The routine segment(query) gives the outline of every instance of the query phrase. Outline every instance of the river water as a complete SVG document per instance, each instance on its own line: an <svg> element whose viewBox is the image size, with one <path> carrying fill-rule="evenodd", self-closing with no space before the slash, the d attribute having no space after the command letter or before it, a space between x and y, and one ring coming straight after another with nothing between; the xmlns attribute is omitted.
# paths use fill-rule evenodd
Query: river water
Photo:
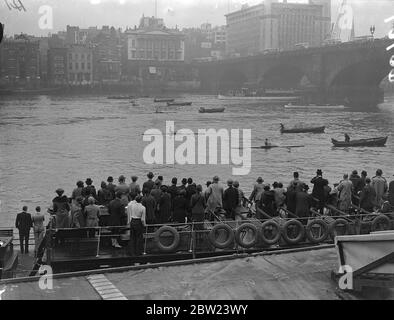
<svg viewBox="0 0 394 320"><path fill-rule="evenodd" d="M62 187L69 196L77 181L91 177L98 190L102 181L110 175L116 178L122 174L126 176L129 184L131 175L138 175L140 184L144 182L148 171L163 175L167 184L174 177L193 177L197 183L203 184L215 175L219 175L223 181L231 177L240 181L242 189L249 193L256 178L260 175L268 182L280 181L287 184L291 180L293 171L299 171L303 180L308 181L314 176L316 169L321 168L331 184L340 180L344 173L350 173L353 169L366 170L372 177L376 169L381 168L388 179L394 178L394 96L386 97L386 101L375 110L368 112L332 109L286 109L282 106L273 106L250 102L220 101L213 96L190 95L178 96L179 100L193 101L192 107L168 107L162 104L155 104L152 98L138 99L139 106L133 107L128 101L109 100L104 96L72 96L0 97L0 227L13 226L16 213L20 211L23 205L27 205L32 213L38 204L46 211L58 187ZM148 143L143 141L143 133L148 129L156 128L165 131L166 121L174 121L176 130L187 127L195 132L199 129L252 129L252 146L263 145L266 137L278 145L304 145L305 147L292 149L252 150L252 169L247 176L232 177L232 165L145 165L142 154ZM353 139L389 135L387 146L378 148L333 148L330 139L335 138L342 140L346 131ZM325 134L280 135L279 123L291 126L300 123L328 126ZM226 107L224 114L198 114L199 107L220 107ZM155 113L156 105L164 113Z"/></svg>

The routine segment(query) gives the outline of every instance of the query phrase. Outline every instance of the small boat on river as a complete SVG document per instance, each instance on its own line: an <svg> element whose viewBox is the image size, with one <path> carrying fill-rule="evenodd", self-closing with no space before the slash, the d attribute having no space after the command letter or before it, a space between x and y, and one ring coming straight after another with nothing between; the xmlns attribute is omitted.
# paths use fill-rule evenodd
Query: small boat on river
<svg viewBox="0 0 394 320"><path fill-rule="evenodd" d="M386 143L388 139L388 137L381 137L377 138L373 138L365 139L353 140L348 142L344 141L340 141L333 139L331 139L334 146L337 147L356 147L360 146L373 147L385 146Z"/></svg>
<svg viewBox="0 0 394 320"><path fill-rule="evenodd" d="M136 98L133 96L110 96L108 97L107 98L107 99L116 100L131 100Z"/></svg>
<svg viewBox="0 0 394 320"><path fill-rule="evenodd" d="M306 147L303 145L291 145L287 146L271 145L262 145L264 146L260 146L252 147L252 149L259 149L268 150L276 148L284 148L286 149L297 148Z"/></svg>
<svg viewBox="0 0 394 320"><path fill-rule="evenodd" d="M192 102L167 102L167 106L191 106L192 104Z"/></svg>
<svg viewBox="0 0 394 320"><path fill-rule="evenodd" d="M155 98L154 101L156 103L161 103L173 102L176 100L172 98Z"/></svg>
<svg viewBox="0 0 394 320"><path fill-rule="evenodd" d="M225 108L211 108L209 109L202 107L199 109L199 113L223 113L225 110Z"/></svg>
<svg viewBox="0 0 394 320"><path fill-rule="evenodd" d="M283 124L279 124L281 125L281 130L280 128L281 133L324 133L326 127L325 126L313 127L295 127L290 129L286 129Z"/></svg>
<svg viewBox="0 0 394 320"><path fill-rule="evenodd" d="M315 105L313 104L309 105L305 105L293 104L291 103L284 106L287 109L343 109L347 108L343 105Z"/></svg>

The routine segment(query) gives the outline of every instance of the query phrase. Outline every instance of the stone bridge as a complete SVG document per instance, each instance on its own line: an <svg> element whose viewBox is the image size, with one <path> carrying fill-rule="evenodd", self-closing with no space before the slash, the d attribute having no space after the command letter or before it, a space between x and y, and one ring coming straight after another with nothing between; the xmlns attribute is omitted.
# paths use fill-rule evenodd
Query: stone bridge
<svg viewBox="0 0 394 320"><path fill-rule="evenodd" d="M224 93L231 89L238 89L251 84L256 88L275 89L297 89L301 91L304 99L311 103L345 103L355 106L371 106L381 102L383 98L383 92L379 87L380 83L389 73L391 69L389 62L392 53L385 49L393 42L387 38L385 39L366 40L362 42L350 42L328 46L262 54L247 57L235 58L211 62L200 63L194 66L198 69L202 90L211 93Z"/></svg>

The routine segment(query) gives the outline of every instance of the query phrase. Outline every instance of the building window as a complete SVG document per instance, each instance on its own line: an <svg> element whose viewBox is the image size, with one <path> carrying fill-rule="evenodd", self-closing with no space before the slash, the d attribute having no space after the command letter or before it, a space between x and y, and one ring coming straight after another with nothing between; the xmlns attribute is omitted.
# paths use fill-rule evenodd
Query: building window
<svg viewBox="0 0 394 320"><path fill-rule="evenodd" d="M81 54L81 59L84 60L84 54Z"/></svg>
<svg viewBox="0 0 394 320"><path fill-rule="evenodd" d="M81 64L81 69L84 70L85 68L85 64L83 61Z"/></svg>
<svg viewBox="0 0 394 320"><path fill-rule="evenodd" d="M77 61L75 64L75 69L78 70L79 68L79 64Z"/></svg>
<svg viewBox="0 0 394 320"><path fill-rule="evenodd" d="M87 69L90 70L91 69L91 65L89 61L87 64Z"/></svg>
<svg viewBox="0 0 394 320"><path fill-rule="evenodd" d="M69 70L72 70L72 63L70 63L69 66Z"/></svg>

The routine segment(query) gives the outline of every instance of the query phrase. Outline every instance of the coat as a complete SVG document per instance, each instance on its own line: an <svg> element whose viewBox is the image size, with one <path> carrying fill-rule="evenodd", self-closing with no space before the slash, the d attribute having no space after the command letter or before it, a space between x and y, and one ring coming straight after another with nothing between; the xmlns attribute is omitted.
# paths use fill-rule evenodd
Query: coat
<svg viewBox="0 0 394 320"><path fill-rule="evenodd" d="M208 210L212 212L215 212L217 208L221 208L223 207L223 203L222 199L224 191L222 186L220 184L216 183L212 183L208 188L206 192L207 196L208 196L207 205Z"/></svg>
<svg viewBox="0 0 394 320"><path fill-rule="evenodd" d="M312 199L310 195L306 192L297 192L296 195L296 207L295 214L300 217L309 217L310 215L310 209L312 205Z"/></svg>
<svg viewBox="0 0 394 320"><path fill-rule="evenodd" d="M111 226L121 226L126 224L125 217L126 213L125 212L125 207L123 203L120 199L116 198L109 203L108 207L108 211L110 215L109 222Z"/></svg>
<svg viewBox="0 0 394 320"><path fill-rule="evenodd" d="M187 200L184 196L180 195L176 196L173 203L174 204L173 213L173 220L174 222L183 223L185 222L185 220L187 213L188 205Z"/></svg>
<svg viewBox="0 0 394 320"><path fill-rule="evenodd" d="M33 225L31 214L30 214L26 212L22 212L17 215L15 223L15 227L19 230L19 233L24 234L28 234L30 233L30 229L34 226Z"/></svg>
<svg viewBox="0 0 394 320"><path fill-rule="evenodd" d="M317 176L311 180L311 183L314 184L313 190L312 192L312 196L316 198L322 202L326 202L326 193L325 186L327 186L329 181L320 176Z"/></svg>
<svg viewBox="0 0 394 320"><path fill-rule="evenodd" d="M348 180L342 180L337 189L340 193L339 198L339 209L342 211L347 212L350 208L352 202L352 198L353 186L352 182Z"/></svg>
<svg viewBox="0 0 394 320"><path fill-rule="evenodd" d="M373 211L373 209L376 205L376 192L374 188L369 184L367 184L363 189L361 192L360 199L360 207L365 210L368 211Z"/></svg>
<svg viewBox="0 0 394 320"><path fill-rule="evenodd" d="M380 176L377 176L372 179L372 187L374 187L376 194L376 204L379 206L383 204L383 200L382 199L384 194L387 192L388 188L387 182L386 179Z"/></svg>
<svg viewBox="0 0 394 320"><path fill-rule="evenodd" d="M159 213L157 219L157 223L159 223L163 224L169 222L171 215L171 209L172 203L171 196L168 192L163 192L160 199L159 206Z"/></svg>
<svg viewBox="0 0 394 320"><path fill-rule="evenodd" d="M143 197L141 203L146 209L146 223L149 224L155 224L156 222L155 216L156 202L153 196L149 194L149 195Z"/></svg>
<svg viewBox="0 0 394 320"><path fill-rule="evenodd" d="M70 228L70 218L69 213L70 207L67 196L64 195L60 197L59 196L54 198L52 202L53 202L53 209L56 216L56 228L59 229L63 229Z"/></svg>
<svg viewBox="0 0 394 320"><path fill-rule="evenodd" d="M239 194L237 189L231 186L224 191L223 198L223 208L229 213L233 212L235 210L239 203Z"/></svg>

